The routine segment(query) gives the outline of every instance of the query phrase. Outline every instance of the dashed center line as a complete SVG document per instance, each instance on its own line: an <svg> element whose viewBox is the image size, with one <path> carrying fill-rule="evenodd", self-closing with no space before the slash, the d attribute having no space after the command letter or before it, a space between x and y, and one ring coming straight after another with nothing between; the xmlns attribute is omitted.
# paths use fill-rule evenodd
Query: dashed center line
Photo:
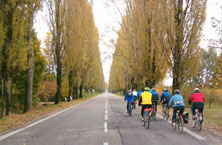
<svg viewBox="0 0 222 145"><path fill-rule="evenodd" d="M108 97L106 94L105 108L105 116L104 120L105 118L104 125L104 129L105 135L107 135L108 129L107 127L108 123L107 124L108 116L107 106L108 102L107 104ZM108 145L108 142L105 142L104 145ZM106 139L105 141L107 141Z"/></svg>
<svg viewBox="0 0 222 145"><path fill-rule="evenodd" d="M106 135L108 131L107 126L107 122L105 122L104 125L104 131Z"/></svg>
<svg viewBox="0 0 222 145"><path fill-rule="evenodd" d="M107 113L106 115L105 113L105 121L107 121L108 117Z"/></svg>

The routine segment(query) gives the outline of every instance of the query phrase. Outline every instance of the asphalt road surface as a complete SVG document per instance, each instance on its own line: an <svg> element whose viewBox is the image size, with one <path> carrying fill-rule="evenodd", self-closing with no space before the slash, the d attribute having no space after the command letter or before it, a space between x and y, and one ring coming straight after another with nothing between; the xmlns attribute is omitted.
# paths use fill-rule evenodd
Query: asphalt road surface
<svg viewBox="0 0 222 145"><path fill-rule="evenodd" d="M126 112L126 102L121 98L108 93L104 93L88 101L82 103L54 116L47 119L37 124L18 132L13 135L7 134L3 137L0 137L0 145L209 145L214 144L209 139L204 140L198 139L191 135L185 132L181 134L172 130L171 124L158 118L157 121L152 121L150 125L150 129L143 128L139 113L141 108L137 107L133 112L133 116L130 118Z"/></svg>

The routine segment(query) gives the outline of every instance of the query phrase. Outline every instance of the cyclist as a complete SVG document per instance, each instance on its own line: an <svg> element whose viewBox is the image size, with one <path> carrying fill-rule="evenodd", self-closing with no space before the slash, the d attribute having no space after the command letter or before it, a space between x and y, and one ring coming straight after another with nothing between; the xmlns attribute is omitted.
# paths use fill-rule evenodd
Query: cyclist
<svg viewBox="0 0 222 145"><path fill-rule="evenodd" d="M151 92L152 96L152 105L156 105L156 106L157 107L157 101L159 100L159 95L156 91L155 88L152 88ZM156 109L157 112L157 108Z"/></svg>
<svg viewBox="0 0 222 145"><path fill-rule="evenodd" d="M192 110L193 120L196 113L195 110L198 109L199 109L200 113L204 114L203 113L204 107L205 98L203 94L201 93L200 92L199 88L195 88L194 91L189 100L189 104L191 104L192 102L191 112ZM203 122L203 117L202 120Z"/></svg>
<svg viewBox="0 0 222 145"><path fill-rule="evenodd" d="M131 91L132 90L128 90L128 91L125 95L124 100L126 101L127 99L127 112L128 114L128 109L129 103L134 101L134 97Z"/></svg>
<svg viewBox="0 0 222 145"><path fill-rule="evenodd" d="M152 94L148 91L151 90L147 87L145 87L144 91L141 95L141 97L140 97L138 106L141 106L142 103L141 112L142 121L144 121L143 116L145 107L146 108L151 108L152 106Z"/></svg>
<svg viewBox="0 0 222 145"><path fill-rule="evenodd" d="M136 107L137 94L138 94L136 90L134 89L132 93L134 97L134 110Z"/></svg>
<svg viewBox="0 0 222 145"><path fill-rule="evenodd" d="M139 100L141 96L142 93L144 93L140 90L140 92L139 90L137 94L138 100Z"/></svg>
<svg viewBox="0 0 222 145"><path fill-rule="evenodd" d="M166 103L167 105L170 99L171 94L168 92L168 89L163 89L163 93L161 95L160 102L162 102L162 111L164 111L164 107Z"/></svg>
<svg viewBox="0 0 222 145"><path fill-rule="evenodd" d="M169 100L168 106L171 106L174 101L173 113L172 122L175 122L176 120L176 114L177 110L179 110L181 115L184 111L185 106L183 97L179 94L181 92L177 89L175 90L174 91L175 95L171 97L170 102Z"/></svg>

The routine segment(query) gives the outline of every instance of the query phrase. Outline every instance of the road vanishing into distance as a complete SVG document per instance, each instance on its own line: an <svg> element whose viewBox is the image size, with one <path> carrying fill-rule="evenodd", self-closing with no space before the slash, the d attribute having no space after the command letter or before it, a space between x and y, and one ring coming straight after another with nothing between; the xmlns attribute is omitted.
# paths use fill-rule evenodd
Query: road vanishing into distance
<svg viewBox="0 0 222 145"><path fill-rule="evenodd" d="M57 113L44 119L32 124L25 128L21 128L20 130L0 137L0 145L209 145L214 144L210 140L201 137L191 131L187 131L182 134L173 131L170 123L157 117L157 121L152 121L149 129L144 128L140 119L140 108L138 107L134 110L132 118L126 112L126 103L122 98L109 93L105 93L94 98Z"/></svg>

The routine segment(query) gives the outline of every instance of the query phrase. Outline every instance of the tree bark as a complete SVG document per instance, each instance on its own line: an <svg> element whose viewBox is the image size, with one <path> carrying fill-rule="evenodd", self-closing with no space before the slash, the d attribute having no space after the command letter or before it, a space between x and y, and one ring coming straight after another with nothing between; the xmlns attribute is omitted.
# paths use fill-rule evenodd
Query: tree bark
<svg viewBox="0 0 222 145"><path fill-rule="evenodd" d="M173 90L172 94L174 94L174 90L176 89L180 89L181 87L182 80L181 79L181 71L183 71L183 70L179 68L181 68L182 54L183 41L184 37L183 32L183 0L178 0L178 3L175 7L175 12L174 17L175 21L176 33L175 47L173 51L173 62L174 60L173 69L173 83L172 88Z"/></svg>
<svg viewBox="0 0 222 145"><path fill-rule="evenodd" d="M29 47L28 52L28 61L27 59L28 63L27 75L26 86L26 92L24 106L24 113L30 111L32 108L33 88L33 84L34 68L35 67L34 60L34 55L33 38L33 16L34 18L33 13L29 19L28 30L28 36L27 38ZM30 7L30 4L29 5Z"/></svg>
<svg viewBox="0 0 222 145"><path fill-rule="evenodd" d="M73 99L77 99L78 97L78 87L75 85L74 84L73 91Z"/></svg>
<svg viewBox="0 0 222 145"><path fill-rule="evenodd" d="M69 78L69 92L68 101L70 101L70 97L72 96L73 84L72 71L70 71Z"/></svg>
<svg viewBox="0 0 222 145"><path fill-rule="evenodd" d="M79 88L80 93L79 96L81 98L83 98L83 82L82 82Z"/></svg>
<svg viewBox="0 0 222 145"><path fill-rule="evenodd" d="M11 5L9 5L8 8L8 10L6 14L2 14L4 15L4 18L3 27L6 28L6 37L5 37L3 46L2 51L2 62L1 66L3 83L3 89L2 87L3 93L2 91L3 99L3 105L4 103L2 110L3 108L2 113L3 113L2 116L3 117L6 115L10 115L11 109L11 105L10 107L11 101L11 80L8 63L9 59L9 52L12 47L13 29L13 9Z"/></svg>
<svg viewBox="0 0 222 145"><path fill-rule="evenodd" d="M57 104L61 102L61 96L62 92L61 94L62 78L62 68L61 51L61 44L60 46L61 42L60 43L61 39L61 30L60 9L61 0L57 0L55 3L55 7L56 15L55 19L56 25L56 47L55 45L56 53L57 70L57 90L55 98L55 104Z"/></svg>
<svg viewBox="0 0 222 145"><path fill-rule="evenodd" d="M4 94L4 85L3 78L1 82L2 86L1 84L2 88L2 96L3 98L2 103L2 107L1 118L3 118L5 116L6 112L6 98Z"/></svg>

